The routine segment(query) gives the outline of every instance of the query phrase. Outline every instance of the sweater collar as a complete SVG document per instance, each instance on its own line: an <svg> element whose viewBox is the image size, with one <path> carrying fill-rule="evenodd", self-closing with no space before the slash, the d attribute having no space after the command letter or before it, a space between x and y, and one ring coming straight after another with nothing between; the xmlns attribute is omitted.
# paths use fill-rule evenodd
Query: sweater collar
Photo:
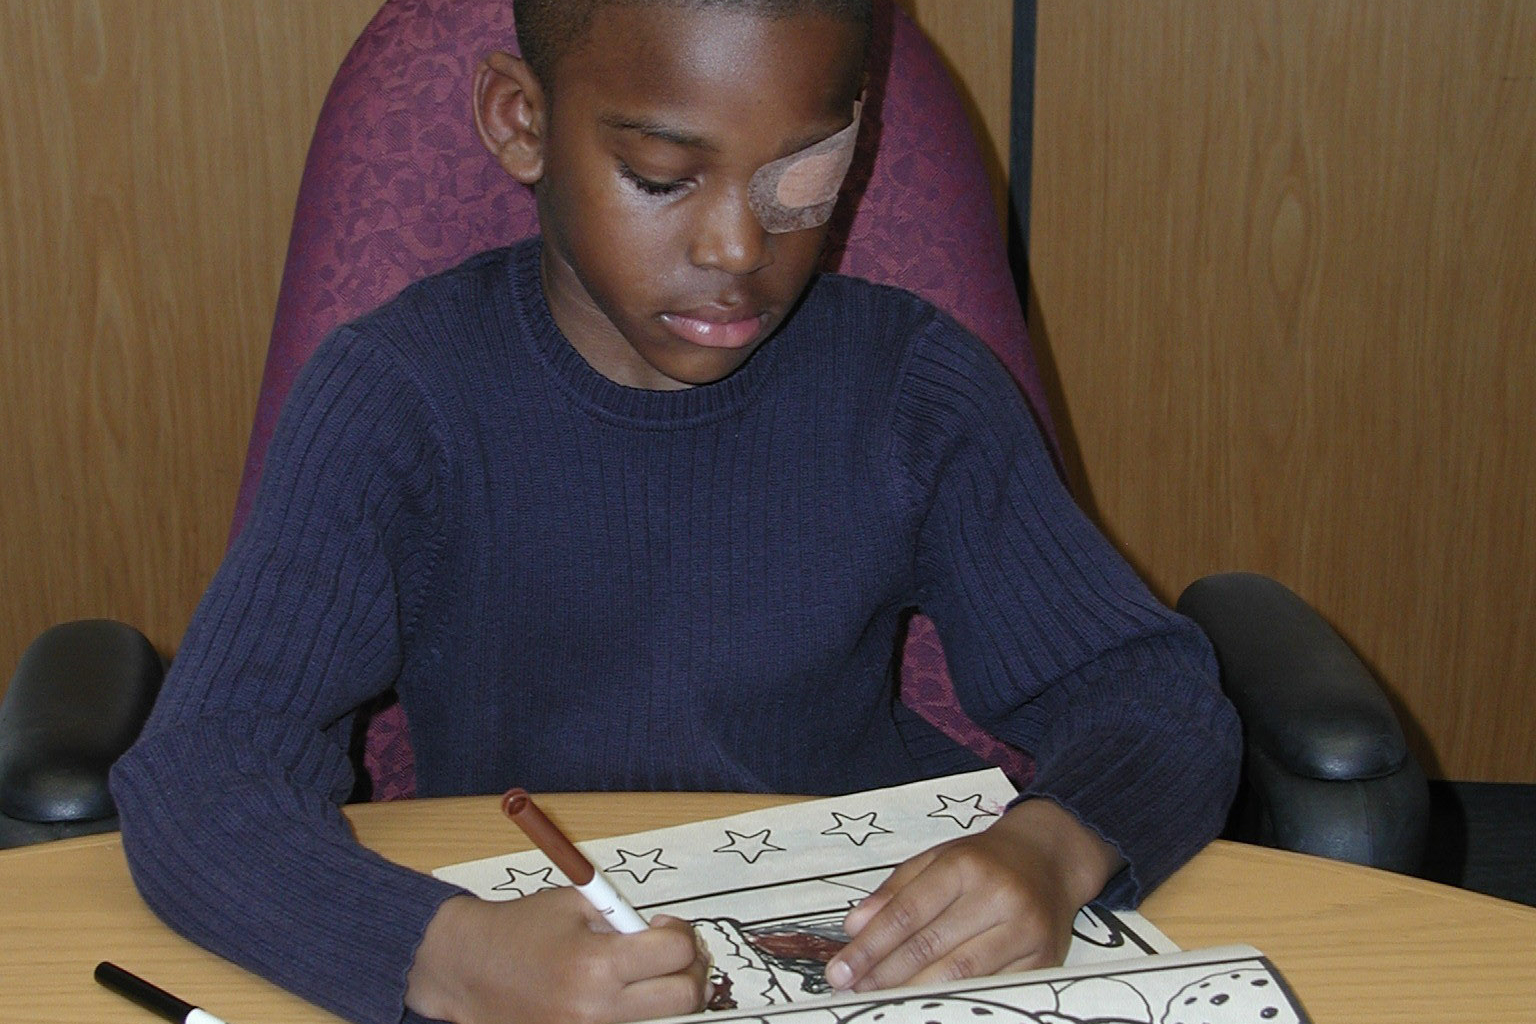
<svg viewBox="0 0 1536 1024"><path fill-rule="evenodd" d="M796 317L792 314L740 369L720 381L678 390L651 390L616 384L593 369L566 338L553 320L540 280L541 238L533 237L512 248L509 270L521 335L528 340L538 361L581 407L603 418L617 420L629 425L664 428L684 427L734 414L752 402L783 360L782 351L802 332L791 329Z"/></svg>

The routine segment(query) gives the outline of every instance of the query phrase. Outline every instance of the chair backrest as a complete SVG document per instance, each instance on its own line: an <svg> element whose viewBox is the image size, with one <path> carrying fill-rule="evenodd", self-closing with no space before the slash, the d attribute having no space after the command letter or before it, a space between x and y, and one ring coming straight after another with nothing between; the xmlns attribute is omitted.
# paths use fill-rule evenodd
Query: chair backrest
<svg viewBox="0 0 1536 1024"><path fill-rule="evenodd" d="M510 4L504 0L388 0L362 33L338 72L324 103L307 158L231 537L238 533L250 508L275 420L299 369L329 330L384 303L407 284L475 254L531 235L538 229L531 192L505 174L482 147L472 124L470 82L479 59L494 49L517 51ZM988 343L1020 383L1049 434L1046 407L979 150L954 84L930 44L903 13L884 2L878 3L869 92L860 143L828 245L826 268L909 289L947 311ZM958 711L934 628L919 615L910 628L902 666L902 700L1017 778L1031 771L1028 759L983 734ZM372 716L363 756L375 800L413 794L413 762L403 716L396 705Z"/></svg>

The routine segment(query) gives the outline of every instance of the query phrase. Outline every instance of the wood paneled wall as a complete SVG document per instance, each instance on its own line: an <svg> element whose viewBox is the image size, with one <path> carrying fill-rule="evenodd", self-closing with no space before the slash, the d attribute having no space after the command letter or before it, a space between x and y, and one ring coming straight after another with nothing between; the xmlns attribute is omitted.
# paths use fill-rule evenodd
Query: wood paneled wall
<svg viewBox="0 0 1536 1024"><path fill-rule="evenodd" d="M1032 243L1033 330L1053 374L1081 494L1165 598L1202 572L1240 566L1274 574L1320 606L1389 682L1434 770L1456 777L1536 779L1536 641L1527 620L1536 596L1530 493L1535 476L1532 201L1536 1L1389 0L1042 0ZM0 0L0 677L35 633L61 619L103 614L135 622L170 652L223 549L309 131L331 74L376 0ZM929 31L969 91L1003 206L1012 0L900 0Z"/></svg>
<svg viewBox="0 0 1536 1024"><path fill-rule="evenodd" d="M335 67L377 4L371 0L0 0L0 515L0 687L26 643L46 626L69 618L107 616L137 624L165 651L173 650L223 551L264 357L297 186L316 113Z"/></svg>
<svg viewBox="0 0 1536 1024"><path fill-rule="evenodd" d="M1403 709L1429 770L1454 777L1536 781L1536 266L1536 4L1528 0L1158 0L1040 0L1032 236L1033 326L1054 363L1076 447L1080 489L1114 537L1169 599L1200 573L1239 567L1270 573L1311 599L1378 671Z"/></svg>

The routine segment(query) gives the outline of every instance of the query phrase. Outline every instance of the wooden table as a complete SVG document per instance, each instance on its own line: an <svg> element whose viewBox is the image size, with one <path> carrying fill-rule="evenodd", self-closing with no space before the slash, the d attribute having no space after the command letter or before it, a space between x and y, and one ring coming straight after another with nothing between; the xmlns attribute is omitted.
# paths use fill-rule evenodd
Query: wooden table
<svg viewBox="0 0 1536 1024"><path fill-rule="evenodd" d="M1389 873L1231 843L1216 843L1163 886L1141 909L1185 949L1243 941L1262 949L1278 965L1318 1024L1402 1024L1420 1021L1536 1022L1536 909ZM95 985L90 974L98 960L114 960L236 1024L310 1024L335 1018L181 940L149 913L132 888L117 835L102 835L0 852L5 897L0 906L0 975L5 993L0 1018L18 1024L150 1024L154 1018ZM362 842L405 865L423 869L527 848L527 842L501 816L495 796L361 805L348 810ZM577 839L621 834L785 803L792 798L709 794L574 794L541 797L541 805Z"/></svg>

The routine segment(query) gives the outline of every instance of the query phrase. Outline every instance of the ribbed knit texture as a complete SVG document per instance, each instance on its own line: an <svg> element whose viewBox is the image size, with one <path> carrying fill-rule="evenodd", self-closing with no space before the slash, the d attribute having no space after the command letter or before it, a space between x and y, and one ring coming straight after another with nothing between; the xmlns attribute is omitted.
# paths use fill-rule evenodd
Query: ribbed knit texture
<svg viewBox="0 0 1536 1024"><path fill-rule="evenodd" d="M936 622L963 705L981 724L1037 758L1031 791L1059 801L1122 850L1132 867L1112 882L1106 900L1133 903L1215 834L1234 786L1239 734L1202 634L1158 603L1066 496L1017 389L984 347L909 293L834 276L819 278L789 322L734 376L678 393L624 389L594 372L556 330L538 284L537 239L428 280L325 342L303 372L276 432L253 513L198 608L145 734L112 773L131 870L149 905L189 937L351 1020L399 1021L406 974L426 923L453 888L385 862L354 843L338 810L352 779L345 748L355 707L394 684L410 723L421 795L579 789L847 792L977 767L977 760L895 700L893 663L903 614L920 605Z"/></svg>

